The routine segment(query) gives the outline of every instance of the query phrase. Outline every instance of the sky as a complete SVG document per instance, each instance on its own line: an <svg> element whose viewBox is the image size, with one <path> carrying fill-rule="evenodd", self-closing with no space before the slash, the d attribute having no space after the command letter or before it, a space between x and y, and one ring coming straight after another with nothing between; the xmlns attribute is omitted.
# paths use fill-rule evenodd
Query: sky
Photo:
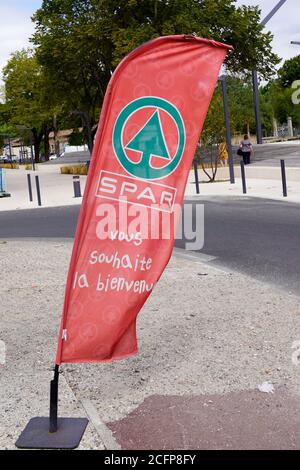
<svg viewBox="0 0 300 470"><path fill-rule="evenodd" d="M291 41L300 41L300 25L299 21L300 15L300 0L286 0L286 2L266 25L266 29L271 31L274 36L273 43L273 51L285 60L300 54L300 46L290 44ZM261 18L263 19L273 8L280 0L237 0L236 5L258 5L262 11Z"/></svg>
<svg viewBox="0 0 300 470"><path fill-rule="evenodd" d="M0 33L0 71L4 67L12 52L23 48L29 46L28 38L32 35L34 28L31 19L32 14L41 6L42 2L41 0L0 0L0 16L1 20Z"/></svg>
<svg viewBox="0 0 300 470"><path fill-rule="evenodd" d="M1 20L0 35L0 71L8 60L11 53L29 45L28 38L32 35L34 28L31 21L31 17L35 10L41 6L43 0L0 0L0 16ZM299 24L300 12L300 0L288 0L269 22L268 27L274 35L273 46L276 53L284 59L300 54L300 46L296 46L290 45L290 41L295 40L300 41L300 28ZM262 19L278 2L278 0L237 0L235 4L258 5L262 10Z"/></svg>

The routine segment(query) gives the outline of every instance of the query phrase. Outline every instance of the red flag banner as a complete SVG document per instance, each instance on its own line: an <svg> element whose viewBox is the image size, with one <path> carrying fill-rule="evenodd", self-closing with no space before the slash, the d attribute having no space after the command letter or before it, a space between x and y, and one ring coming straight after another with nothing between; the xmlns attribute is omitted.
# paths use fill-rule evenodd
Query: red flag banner
<svg viewBox="0 0 300 470"><path fill-rule="evenodd" d="M156 284L169 260L172 251L177 222L192 161L220 68L230 47L216 42L189 36L171 36L156 39L144 44L126 57L114 72L107 90L103 106L77 228L67 282L57 354L56 363L109 361L129 356L137 352L136 328L137 315Z"/></svg>

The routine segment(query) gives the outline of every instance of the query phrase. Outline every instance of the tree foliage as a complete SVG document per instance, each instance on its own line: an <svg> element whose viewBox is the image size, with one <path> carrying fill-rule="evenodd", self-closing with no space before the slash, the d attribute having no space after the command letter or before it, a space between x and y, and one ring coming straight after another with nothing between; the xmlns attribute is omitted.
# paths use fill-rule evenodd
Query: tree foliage
<svg viewBox="0 0 300 470"><path fill-rule="evenodd" d="M125 55L142 43L158 36L195 33L199 36L214 39L234 46L234 52L229 55L226 62L227 72L236 76L228 79L228 87L232 132L244 132L255 129L251 85L246 77L254 67L265 80L271 77L279 60L272 51L271 44L272 37L260 24L260 10L256 7L236 7L235 0L44 0L34 16L35 30L32 40L34 50L19 51L13 54L4 70L6 103L0 109L0 127L2 117L10 126L19 125L32 129L37 157L43 138L45 151L49 154L48 136L51 129L57 134L58 128L71 127L75 129L82 127L85 141L92 151L93 138L107 85L115 68ZM221 90L217 87L204 128L203 139L209 140L215 132L214 139L220 141L225 135ZM275 101L268 91L262 97L262 111L264 127L269 129L272 113L284 114L283 105ZM292 78L294 64L285 64L280 73L281 86L286 86ZM74 140L80 137L73 135Z"/></svg>
<svg viewBox="0 0 300 470"><path fill-rule="evenodd" d="M300 55L297 56L285 61L283 65L278 71L279 84L282 88L286 88L291 86L293 82L300 79Z"/></svg>
<svg viewBox="0 0 300 470"><path fill-rule="evenodd" d="M69 137L68 142L70 146L80 146L84 145L84 138L82 132L81 133L78 129L74 129L70 136Z"/></svg>
<svg viewBox="0 0 300 470"><path fill-rule="evenodd" d="M300 79L300 55L293 58L286 60L278 72L277 78L269 81L269 83L262 88L262 102L264 107L270 115L277 119L279 123L283 124L287 122L287 117L291 117L294 125L300 126L300 106L294 103L293 104L292 96L295 90L292 86L293 82Z"/></svg>
<svg viewBox="0 0 300 470"><path fill-rule="evenodd" d="M51 77L53 88L59 99L65 102L68 110L81 117L87 142L92 146L92 129L97 122L105 91L113 70L124 56L143 42L162 35L195 33L200 36L225 42L234 46L235 50L227 59L228 71L245 74L255 67L266 80L273 72L279 58L271 50L272 34L263 32L258 8L250 7L236 8L234 0L74 0L44 0L42 6L33 17L36 27L33 42L37 49L37 59Z"/></svg>
<svg viewBox="0 0 300 470"><path fill-rule="evenodd" d="M39 155L40 147L43 137L48 137L50 131L52 119L56 109L52 102L52 98L46 76L43 69L37 60L33 50L29 49L14 53L3 70L3 77L5 85L5 102L3 111L6 115L7 122L25 136L30 132L32 133L36 161L39 162Z"/></svg>
<svg viewBox="0 0 300 470"><path fill-rule="evenodd" d="M226 77L228 98L229 109L231 130L232 134L243 134L253 132L255 128L255 117L253 107L253 95L251 81L232 76L230 77ZM218 82L209 109L202 134L202 138L206 143L212 140L218 143L225 141L225 126L222 91L220 82Z"/></svg>

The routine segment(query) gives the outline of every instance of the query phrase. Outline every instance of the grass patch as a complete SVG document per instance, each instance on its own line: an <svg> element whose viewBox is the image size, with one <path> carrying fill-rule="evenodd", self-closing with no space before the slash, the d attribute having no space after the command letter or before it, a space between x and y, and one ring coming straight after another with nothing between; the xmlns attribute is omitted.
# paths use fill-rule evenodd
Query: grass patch
<svg viewBox="0 0 300 470"><path fill-rule="evenodd" d="M19 169L19 164L15 163L0 163L0 168L9 169Z"/></svg>
<svg viewBox="0 0 300 470"><path fill-rule="evenodd" d="M61 174L82 175L87 175L88 171L88 169L86 165L75 165L73 166L66 166L60 167Z"/></svg>

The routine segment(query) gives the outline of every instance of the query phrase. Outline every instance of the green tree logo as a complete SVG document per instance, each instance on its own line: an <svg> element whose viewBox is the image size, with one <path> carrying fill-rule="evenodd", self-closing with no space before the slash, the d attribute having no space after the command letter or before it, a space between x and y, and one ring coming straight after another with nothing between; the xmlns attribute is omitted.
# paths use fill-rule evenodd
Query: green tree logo
<svg viewBox="0 0 300 470"><path fill-rule="evenodd" d="M113 133L113 144L115 153L122 167L130 174L138 178L152 180L164 178L170 174L176 169L180 162L184 151L186 135L182 118L176 107L166 100L156 97L143 97L129 103L120 113L116 121ZM132 114L143 108L154 108L153 113L146 123L141 123L141 127L135 136L124 147L123 138L124 127ZM170 155L164 134L160 118L160 111L166 112L172 119L175 123L177 132L178 145L176 153L174 157ZM126 149L136 151L142 154L139 163L132 162L128 157L126 153ZM161 168L155 168L150 164L153 157L164 159L170 162Z"/></svg>

